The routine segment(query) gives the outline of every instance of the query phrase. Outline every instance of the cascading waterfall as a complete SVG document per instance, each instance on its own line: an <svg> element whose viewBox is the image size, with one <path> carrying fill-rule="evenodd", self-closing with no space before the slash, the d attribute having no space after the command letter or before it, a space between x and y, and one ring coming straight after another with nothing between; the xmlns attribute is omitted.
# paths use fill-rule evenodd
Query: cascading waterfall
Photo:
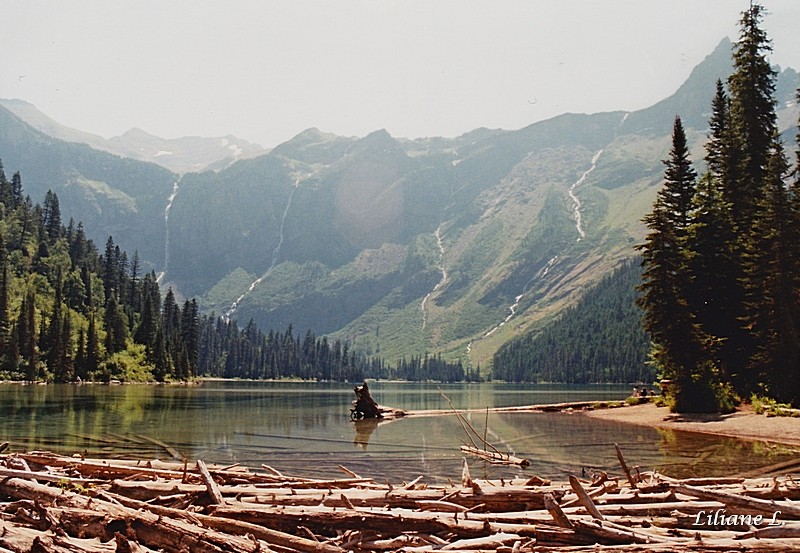
<svg viewBox="0 0 800 553"><path fill-rule="evenodd" d="M443 246L441 230L442 230L442 222L436 230L434 234L439 252L439 264L438 266L442 275L440 280L429 293L425 296L420 305L420 308L422 312L422 330L425 329L427 320L426 303L431 296L444 286L447 280L447 271L444 262L444 255L445 251Z"/></svg>
<svg viewBox="0 0 800 553"><path fill-rule="evenodd" d="M593 156L590 167L584 172L578 180L569 187L568 194L573 203L573 213L579 241L586 236L582 221L581 204L576 194L576 189L583 185L587 178L595 169L598 161L604 149L600 149ZM546 276L557 260L559 256L555 256L548 261L544 268L526 283L521 293L515 297L515 302L508 308L509 313L502 322L492 328L478 339L481 340L489 337L511 320L516 314L521 300L534 280L542 278ZM474 340L471 340L467 345L467 356L470 353Z"/></svg>
<svg viewBox="0 0 800 553"><path fill-rule="evenodd" d="M576 228L579 235L578 241L585 237L586 234L582 224L581 203L575 193L575 190L584 183L590 173L592 173L596 167L597 162L604 149L600 149L592 158L591 165L576 182L572 184L568 190L568 194L573 202L573 212L576 224Z"/></svg>
<svg viewBox="0 0 800 553"><path fill-rule="evenodd" d="M271 262L268 268L261 276L251 283L247 290L238 297L232 304L230 308L224 315L225 320L229 321L237 309L241 301L251 292L267 277L277 264L278 257L281 249L284 238L284 225L292 202L293 196L301 181L298 177L294 182L289 194L285 208L282 215L279 227L279 236L277 244L273 250Z"/></svg>
<svg viewBox="0 0 800 553"><path fill-rule="evenodd" d="M555 263L558 257L559 256L555 256L550 259L544 268L540 271L526 283L521 294L520 294L515 297L515 303L508 307L509 313L504 320L482 336L482 338L487 338L493 334L513 318L515 315L521 299L522 299L532 283L536 280L542 278L547 275L549 271Z"/></svg>
<svg viewBox="0 0 800 553"><path fill-rule="evenodd" d="M179 189L179 181L175 181L173 184L173 188L171 193L167 199L167 203L164 214L165 230L165 238L164 242L165 246L164 261L164 266L162 271L157 276L157 282L160 283L163 279L167 272L169 265L170 233L169 235L169 214L174 201Z"/></svg>

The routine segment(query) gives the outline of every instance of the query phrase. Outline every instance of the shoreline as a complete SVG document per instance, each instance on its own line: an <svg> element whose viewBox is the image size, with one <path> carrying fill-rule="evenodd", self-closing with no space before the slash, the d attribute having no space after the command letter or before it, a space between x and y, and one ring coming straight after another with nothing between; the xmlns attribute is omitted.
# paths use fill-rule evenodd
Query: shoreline
<svg viewBox="0 0 800 553"><path fill-rule="evenodd" d="M800 418L777 416L772 417L756 414L749 405L739 407L735 412L723 415L713 414L680 414L670 413L668 407L659 407L651 403L630 406L627 405L615 408L575 411L587 417L643 426L689 432L710 434L750 441L763 441L800 447Z"/></svg>

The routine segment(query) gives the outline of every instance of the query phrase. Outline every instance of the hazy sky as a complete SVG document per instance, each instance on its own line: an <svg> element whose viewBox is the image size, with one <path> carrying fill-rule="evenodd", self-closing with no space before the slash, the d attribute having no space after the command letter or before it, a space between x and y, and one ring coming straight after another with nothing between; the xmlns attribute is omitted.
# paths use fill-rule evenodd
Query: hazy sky
<svg viewBox="0 0 800 553"><path fill-rule="evenodd" d="M235 135L270 148L309 127L348 136L362 136L383 127L396 137L454 136L478 127L516 129L561 113L640 109L671 94L726 35L736 40L740 13L750 0L279 0L125 0L2 0L0 98L21 98L63 124L111 138L135 126L162 137ZM762 0L769 13L763 25L773 42L772 62L800 70L800 3L796 0Z"/></svg>

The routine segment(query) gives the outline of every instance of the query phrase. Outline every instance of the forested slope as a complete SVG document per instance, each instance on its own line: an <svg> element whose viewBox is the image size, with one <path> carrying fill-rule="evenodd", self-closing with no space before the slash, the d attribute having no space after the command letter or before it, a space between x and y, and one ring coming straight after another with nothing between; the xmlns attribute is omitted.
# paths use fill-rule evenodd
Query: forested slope
<svg viewBox="0 0 800 553"><path fill-rule="evenodd" d="M636 288L642 279L638 258L624 263L587 292L575 306L569 308L555 321L538 333L532 333L511 341L499 350L494 358L493 378L510 381L589 383L608 383L652 382L656 376L652 368L646 364L649 343L641 325L641 311L636 305Z"/></svg>
<svg viewBox="0 0 800 553"><path fill-rule="evenodd" d="M465 375L462 366L427 356L397 360L396 370L379 359L355 353L343 341L318 338L310 331L302 338L291 330L262 332L252 321L241 330L236 321L200 314L196 299L186 299L181 306L170 288L163 297L154 271L142 275L138 253L129 256L109 237L101 254L80 223L62 224L59 197L49 190L41 206L23 193L22 178L18 171L9 182L0 162L0 379L61 382L88 381L185 381L201 376L221 376L235 378L294 378L336 380L396 377L460 381Z"/></svg>

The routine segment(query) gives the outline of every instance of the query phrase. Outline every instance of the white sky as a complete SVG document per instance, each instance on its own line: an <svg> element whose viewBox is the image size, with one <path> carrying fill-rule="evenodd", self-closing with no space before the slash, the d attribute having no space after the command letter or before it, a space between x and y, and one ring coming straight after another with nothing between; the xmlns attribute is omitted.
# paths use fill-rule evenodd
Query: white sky
<svg viewBox="0 0 800 553"><path fill-rule="evenodd" d="M135 126L162 137L235 135L271 148L311 126L341 135L360 136L384 127L395 137L455 136L478 127L515 129L562 113L641 109L669 96L725 35L737 39L739 16L750 0L236 0L0 0L1 26L0 98L23 98L63 124L111 138ZM769 13L763 25L773 42L772 62L800 70L800 3L796 0L762 0Z"/></svg>

